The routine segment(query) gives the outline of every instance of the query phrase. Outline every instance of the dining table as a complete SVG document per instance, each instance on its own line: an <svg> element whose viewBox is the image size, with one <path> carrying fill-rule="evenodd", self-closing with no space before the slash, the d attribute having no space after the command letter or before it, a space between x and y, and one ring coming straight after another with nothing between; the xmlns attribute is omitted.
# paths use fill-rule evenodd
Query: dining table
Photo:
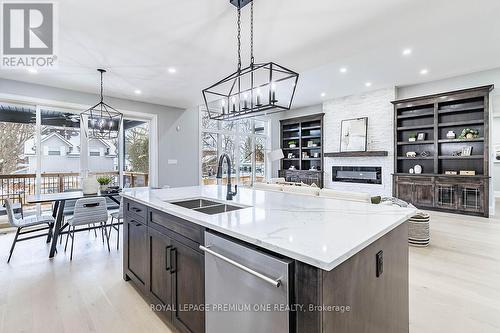
<svg viewBox="0 0 500 333"><path fill-rule="evenodd" d="M49 255L49 258L53 258L57 251L57 242L62 230L64 215L64 210L66 202L70 200L77 200L82 198L99 197L103 197L110 198L114 203L120 204L120 192L98 192L94 194L84 194L83 191L70 191L66 192L42 194L29 195L26 200L28 204L53 203L52 214L55 220L54 225L52 227L53 232L49 232L47 240L47 243L51 243Z"/></svg>

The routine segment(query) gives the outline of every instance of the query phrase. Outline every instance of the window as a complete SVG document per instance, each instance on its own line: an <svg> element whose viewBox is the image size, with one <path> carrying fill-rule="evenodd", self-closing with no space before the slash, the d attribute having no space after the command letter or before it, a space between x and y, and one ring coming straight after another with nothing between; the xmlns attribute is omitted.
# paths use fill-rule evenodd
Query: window
<svg viewBox="0 0 500 333"><path fill-rule="evenodd" d="M52 149L49 148L48 153L49 156L59 156L61 155L61 151L60 150Z"/></svg>
<svg viewBox="0 0 500 333"><path fill-rule="evenodd" d="M123 164L123 182L124 186L130 187L149 186L149 123L143 121L127 119L124 119L123 125L124 127L124 151L125 151Z"/></svg>
<svg viewBox="0 0 500 333"><path fill-rule="evenodd" d="M265 152L268 146L268 119L245 119L237 121L216 121L210 120L207 113L202 110L200 111L201 123L201 184L217 184L216 176L218 163L218 158L222 153L226 153L230 156L232 163L231 170L232 182L242 185L247 185L251 186L254 182L261 182L265 180ZM227 182L227 171L225 165L223 171L224 178L223 182Z"/></svg>

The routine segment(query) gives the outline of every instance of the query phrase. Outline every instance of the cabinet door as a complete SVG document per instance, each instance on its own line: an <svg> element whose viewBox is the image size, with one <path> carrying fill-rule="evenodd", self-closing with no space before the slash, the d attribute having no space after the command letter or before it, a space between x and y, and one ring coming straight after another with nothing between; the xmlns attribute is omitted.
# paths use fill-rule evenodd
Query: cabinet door
<svg viewBox="0 0 500 333"><path fill-rule="evenodd" d="M456 185L452 184L440 183L436 183L435 187L436 199L436 207L440 208L451 209L456 209L458 205L457 200Z"/></svg>
<svg viewBox="0 0 500 333"><path fill-rule="evenodd" d="M412 182L402 181L397 181L396 186L396 197L404 201L412 203L413 201L413 184Z"/></svg>
<svg viewBox="0 0 500 333"><path fill-rule="evenodd" d="M415 182L413 190L414 194L413 195L413 204L417 206L425 206L432 207L434 204L434 183L419 182Z"/></svg>
<svg viewBox="0 0 500 333"><path fill-rule="evenodd" d="M172 272L172 292L174 311L172 320L174 324L180 331L185 332L201 333L205 331L205 319L204 312L196 309L187 311L189 306L199 306L204 304L204 255L190 247L177 241L173 240L171 274Z"/></svg>
<svg viewBox="0 0 500 333"><path fill-rule="evenodd" d="M484 195L483 186L479 184L463 184L458 187L458 209L465 211L472 212L476 212L480 213L484 211Z"/></svg>
<svg viewBox="0 0 500 333"><path fill-rule="evenodd" d="M127 217L125 226L126 240L125 249L127 252L126 268L128 272L135 281L144 287L145 287L148 276L148 263L146 258L148 257L148 245L147 226L139 222L128 216Z"/></svg>
<svg viewBox="0 0 500 333"><path fill-rule="evenodd" d="M171 239L167 236L149 227L148 233L149 231L149 268L150 276L148 282L148 291L158 306L155 310L160 313L169 321L171 321L172 287L171 262L171 256L172 246Z"/></svg>

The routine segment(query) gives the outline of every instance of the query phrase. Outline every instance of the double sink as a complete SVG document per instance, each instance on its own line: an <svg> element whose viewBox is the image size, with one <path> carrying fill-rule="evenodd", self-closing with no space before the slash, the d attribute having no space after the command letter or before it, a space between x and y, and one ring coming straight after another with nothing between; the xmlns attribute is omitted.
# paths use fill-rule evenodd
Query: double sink
<svg viewBox="0 0 500 333"><path fill-rule="evenodd" d="M245 208L248 208L244 206L229 205L229 204L219 202L204 198L195 198L197 199L192 199L177 201L169 202L172 204L206 214L212 215L229 212Z"/></svg>

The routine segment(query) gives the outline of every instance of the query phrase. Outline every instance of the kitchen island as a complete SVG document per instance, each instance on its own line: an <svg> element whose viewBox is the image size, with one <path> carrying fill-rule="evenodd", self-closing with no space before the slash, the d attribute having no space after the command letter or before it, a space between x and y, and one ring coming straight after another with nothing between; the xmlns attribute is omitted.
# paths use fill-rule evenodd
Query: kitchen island
<svg viewBox="0 0 500 333"><path fill-rule="evenodd" d="M133 189L125 192L124 263L124 279L133 281L140 292L170 326L182 332L221 332L220 321L230 326L232 318L239 332L263 331L272 327L272 332L408 332L408 253L406 220L416 211L397 207L338 200L279 192L264 191L242 188L232 202L226 202L226 187L213 185L155 190L145 189ZM264 303L280 304L283 308L238 309L215 311L213 302L240 304L260 292ZM241 295L256 282L249 278L259 281L263 284L246 295ZM249 313L257 315L252 324L245 325L242 319L252 318ZM243 282L235 288L228 276L233 276ZM213 292L222 286L228 292L221 298L221 291ZM256 252L263 261L250 259ZM282 265L284 270L274 270L273 264Z"/></svg>

